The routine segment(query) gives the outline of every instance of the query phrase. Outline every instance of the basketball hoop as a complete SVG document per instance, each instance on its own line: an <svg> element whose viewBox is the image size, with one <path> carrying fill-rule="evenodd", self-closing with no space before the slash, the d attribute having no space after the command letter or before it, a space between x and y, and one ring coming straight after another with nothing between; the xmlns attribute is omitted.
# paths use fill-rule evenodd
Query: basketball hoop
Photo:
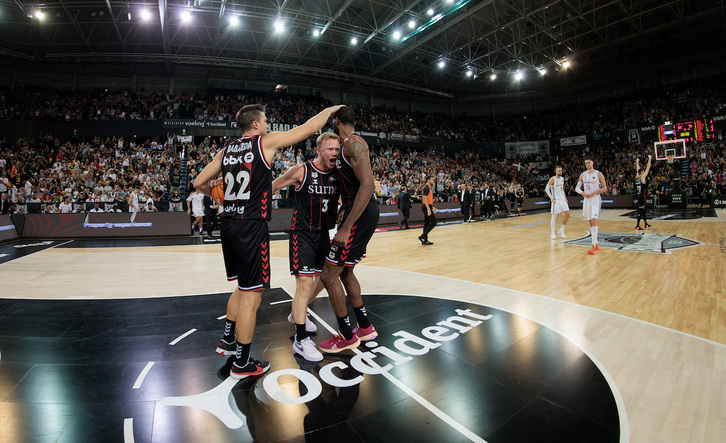
<svg viewBox="0 0 726 443"><path fill-rule="evenodd" d="M675 156L673 155L666 155L666 159L668 164L673 164Z"/></svg>

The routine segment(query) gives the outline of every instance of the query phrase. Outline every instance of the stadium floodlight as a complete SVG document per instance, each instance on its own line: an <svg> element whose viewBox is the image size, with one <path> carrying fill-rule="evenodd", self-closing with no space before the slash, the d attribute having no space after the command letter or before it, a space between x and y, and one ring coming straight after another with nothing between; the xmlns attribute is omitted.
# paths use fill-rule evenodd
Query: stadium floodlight
<svg viewBox="0 0 726 443"><path fill-rule="evenodd" d="M467 77L471 77L473 76L473 72L471 70L467 70L466 73L465 73Z"/></svg>
<svg viewBox="0 0 726 443"><path fill-rule="evenodd" d="M229 24L231 27L235 27L239 25L239 19L236 15L232 15L229 19Z"/></svg>
<svg viewBox="0 0 726 443"><path fill-rule="evenodd" d="M519 71L518 70L515 74L515 80L519 81L523 79L523 73Z"/></svg>
<svg viewBox="0 0 726 443"><path fill-rule="evenodd" d="M352 37L350 42L351 42L352 45L357 45L358 41L357 37Z"/></svg>
<svg viewBox="0 0 726 443"><path fill-rule="evenodd" d="M274 32L277 33L283 33L285 30L285 25L284 21L280 20L277 20L274 24Z"/></svg>
<svg viewBox="0 0 726 443"><path fill-rule="evenodd" d="M433 16L435 12L432 8L429 8L427 11L427 15L429 16Z"/></svg>
<svg viewBox="0 0 726 443"><path fill-rule="evenodd" d="M441 70L442 69L446 66L446 62L443 60L442 60L438 62L438 66Z"/></svg>
<svg viewBox="0 0 726 443"><path fill-rule="evenodd" d="M409 28L413 29L414 27L415 29L416 24L415 20L410 20L408 23Z"/></svg>
<svg viewBox="0 0 726 443"><path fill-rule="evenodd" d="M396 40L400 40L400 39L402 35L400 31L397 30L393 32L393 38Z"/></svg>
<svg viewBox="0 0 726 443"><path fill-rule="evenodd" d="M490 78L492 81L496 79L497 77L495 73L492 73L490 76Z"/></svg>
<svg viewBox="0 0 726 443"><path fill-rule="evenodd" d="M39 21L43 21L45 17L45 13L44 12L40 10L36 10L34 14L34 15Z"/></svg>
<svg viewBox="0 0 726 443"><path fill-rule="evenodd" d="M192 14L191 11L187 10L184 10L181 15L181 19L183 23L187 23L191 22L192 18Z"/></svg>
<svg viewBox="0 0 726 443"><path fill-rule="evenodd" d="M320 30L316 28L316 29L313 30L313 36L315 37L319 37L320 35Z"/></svg>
<svg viewBox="0 0 726 443"><path fill-rule="evenodd" d="M147 9L142 9L140 12L140 16L142 21L147 21L151 19L151 12Z"/></svg>
<svg viewBox="0 0 726 443"><path fill-rule="evenodd" d="M564 61L562 65L565 69L568 69L570 66L570 62L568 61Z"/></svg>

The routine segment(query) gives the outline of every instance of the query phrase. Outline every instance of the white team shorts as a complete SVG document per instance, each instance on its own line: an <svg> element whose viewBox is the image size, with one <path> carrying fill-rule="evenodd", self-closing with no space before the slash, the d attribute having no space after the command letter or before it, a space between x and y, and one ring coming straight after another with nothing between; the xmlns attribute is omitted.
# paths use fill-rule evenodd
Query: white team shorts
<svg viewBox="0 0 726 443"><path fill-rule="evenodd" d="M554 203L551 204L551 212L554 214L558 214L564 212L569 211L569 207L567 201L563 199L556 199Z"/></svg>
<svg viewBox="0 0 726 443"><path fill-rule="evenodd" d="M204 211L203 209L193 208L192 213L193 216L196 217L204 217Z"/></svg>
<svg viewBox="0 0 726 443"><path fill-rule="evenodd" d="M601 206L602 199L599 195L592 197L583 199L583 219L585 220L598 219Z"/></svg>

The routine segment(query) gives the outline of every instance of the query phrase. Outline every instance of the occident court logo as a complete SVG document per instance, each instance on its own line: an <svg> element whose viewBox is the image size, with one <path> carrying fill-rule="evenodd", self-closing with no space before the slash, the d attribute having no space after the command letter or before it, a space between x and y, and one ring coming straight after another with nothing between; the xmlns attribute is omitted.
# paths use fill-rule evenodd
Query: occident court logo
<svg viewBox="0 0 726 443"><path fill-rule="evenodd" d="M577 346L555 331L517 315L480 305L426 297L397 295L366 295L367 310L379 333L378 338L355 349L325 356L322 362L309 362L292 352L289 339L292 329L285 319L289 311L289 295L273 288L260 308L268 318L282 317L269 325L258 321L252 352L253 356L270 361L272 370L260 378L237 380L228 377L230 360L214 374L222 359L212 356L169 365L147 380L148 395L138 401L154 401L153 440L187 439L201 429L215 429L214 439L273 441L293 439L343 424L363 435L371 428L386 434L388 426L420 427L422 414L442 426L477 434L482 438L507 423L525 426L532 421L533 414L546 421L569 423L585 416L594 404L615 438L620 432L619 409L614 390L601 368ZM334 322L335 318L327 299L313 300L310 307L319 329L315 342L323 341L324 317ZM541 400L559 405L556 410L531 411L532 403ZM471 428L471 412L476 410L487 429ZM407 412L401 416L396 412L405 401ZM563 403L562 398L576 391L577 396ZM186 365L204 365L192 372ZM282 310L278 307L285 297L288 302ZM374 424L367 421L378 416Z"/></svg>
<svg viewBox="0 0 726 443"><path fill-rule="evenodd" d="M670 254L672 250L680 249L702 245L701 242L683 237L677 234L669 234L648 232L644 233L625 233L599 232L598 236L599 246L602 248L608 248L625 251L645 252L663 254ZM592 241L589 234L585 236L571 240L566 241L561 243L589 247Z"/></svg>

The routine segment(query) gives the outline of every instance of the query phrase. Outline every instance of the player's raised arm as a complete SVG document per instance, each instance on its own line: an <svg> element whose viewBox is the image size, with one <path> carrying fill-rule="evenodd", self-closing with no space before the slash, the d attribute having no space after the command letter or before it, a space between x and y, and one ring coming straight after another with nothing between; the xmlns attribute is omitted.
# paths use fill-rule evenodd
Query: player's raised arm
<svg viewBox="0 0 726 443"><path fill-rule="evenodd" d="M325 109L321 112L307 121L303 124L285 132L272 132L265 135L262 142L262 146L266 159L271 163L277 150L283 147L287 147L306 139L319 131L328 121L333 114L344 105L337 105Z"/></svg>
<svg viewBox="0 0 726 443"><path fill-rule="evenodd" d="M291 185L299 186L303 182L304 178L304 164L300 164L295 166L291 168L282 175L275 179L272 183L272 192L274 193Z"/></svg>

